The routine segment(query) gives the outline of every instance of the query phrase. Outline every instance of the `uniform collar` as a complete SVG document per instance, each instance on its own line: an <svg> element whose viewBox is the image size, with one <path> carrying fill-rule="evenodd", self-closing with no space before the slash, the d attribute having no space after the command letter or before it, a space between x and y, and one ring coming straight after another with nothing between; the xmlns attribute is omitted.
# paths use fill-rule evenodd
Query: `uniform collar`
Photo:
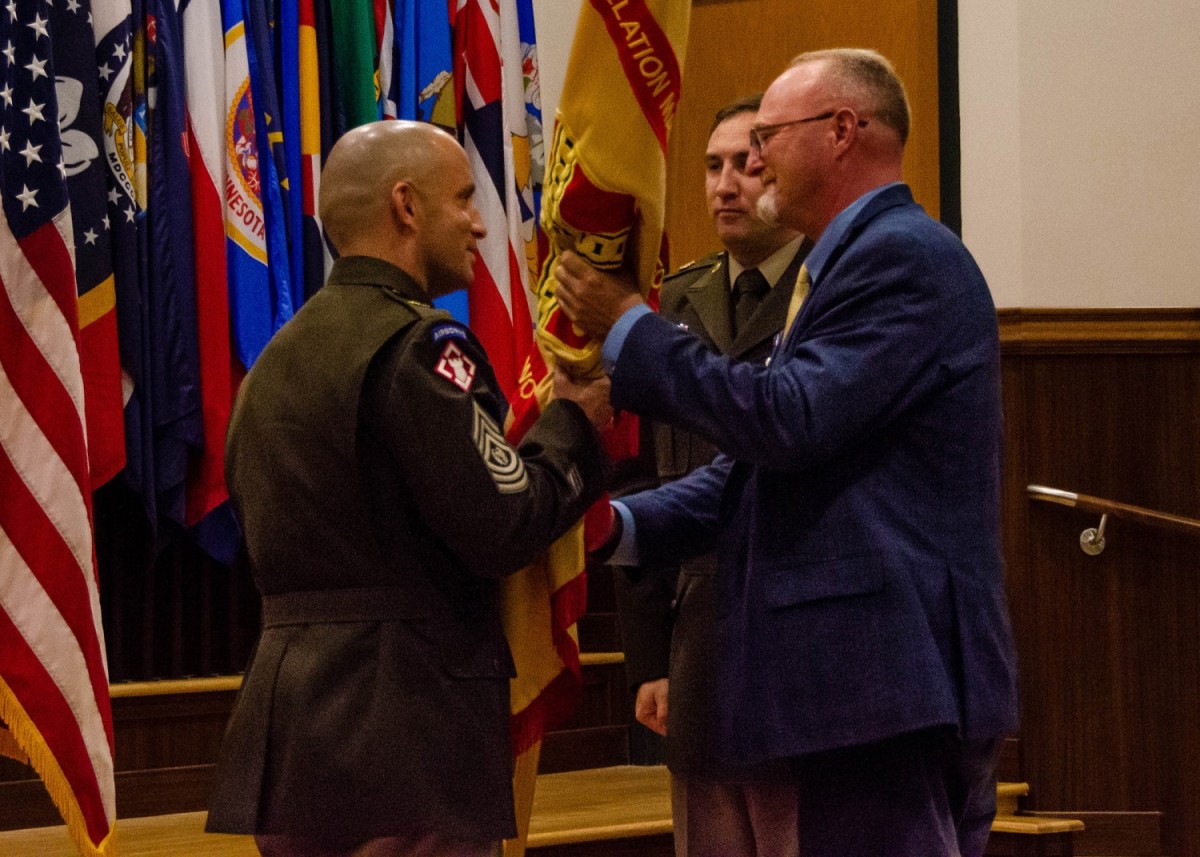
<svg viewBox="0 0 1200 857"><path fill-rule="evenodd" d="M375 257L365 256L348 256L335 259L329 278L329 285L368 285L385 288L399 295L402 299L426 305L430 303L428 296L415 279L405 271L391 263Z"/></svg>
<svg viewBox="0 0 1200 857"><path fill-rule="evenodd" d="M804 237L800 235L778 249L755 267L761 272L770 286L774 288L794 258ZM747 268L737 262L731 254L727 254L730 289L739 274Z"/></svg>

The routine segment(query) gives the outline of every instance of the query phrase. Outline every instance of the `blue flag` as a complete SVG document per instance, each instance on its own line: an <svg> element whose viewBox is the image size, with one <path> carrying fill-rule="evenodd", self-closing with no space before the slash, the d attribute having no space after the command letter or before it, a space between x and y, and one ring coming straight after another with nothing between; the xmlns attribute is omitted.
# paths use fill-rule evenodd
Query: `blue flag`
<svg viewBox="0 0 1200 857"><path fill-rule="evenodd" d="M105 148L109 170L108 208L116 285L119 344L122 369L129 380L124 415L126 443L126 463L123 480L142 497L148 520L157 520L157 505L153 489L153 436L150 389L149 320L145 290L148 280L146 207L148 203L147 176L148 142L147 138L146 69L149 64L145 30L145 8L141 0L133 0L129 16L116 15L106 24L97 19L96 52L100 77L111 71L105 103ZM107 11L99 8L94 18Z"/></svg>
<svg viewBox="0 0 1200 857"><path fill-rule="evenodd" d="M263 170L260 166L259 136L257 131L256 106L251 84L242 0L222 0L222 12L225 31L225 121L227 136L224 194L231 329L234 350L243 367L249 368L276 330L291 317L290 296L285 290L282 301L277 296L268 263L267 235L262 202Z"/></svg>
<svg viewBox="0 0 1200 857"><path fill-rule="evenodd" d="M303 301L303 285L291 271L290 243L293 230L288 221L287 180L286 163L283 147L284 132L271 45L272 22L264 3L253 0L244 0L246 35L246 48L253 99L256 136L258 143L258 166L261 182L261 198L264 216L268 265L274 290L276 329L288 320Z"/></svg>
<svg viewBox="0 0 1200 857"><path fill-rule="evenodd" d="M545 166L544 135L540 91L540 71L537 53L535 24L532 0L517 0L517 8L522 60L522 79L524 91L524 119L530 166L527 193L525 188L518 189L521 202L523 223L527 224L530 234L526 240L536 246L536 238L533 233L538 228ZM536 252L531 248L527 253L527 258L533 258L533 276L537 275Z"/></svg>
<svg viewBox="0 0 1200 857"><path fill-rule="evenodd" d="M394 29L395 55L393 91L398 110L397 118L410 120L433 121L435 108L442 93L452 94L453 47L448 8L444 0L396 0L394 8ZM465 324L469 322L468 299L465 290L434 299L435 305L450 312Z"/></svg>
<svg viewBox="0 0 1200 857"><path fill-rule="evenodd" d="M312 289L306 282L306 271L304 245L302 234L303 213L302 200L303 196L301 135L300 58L300 31L298 2L286 2L279 5L279 17L274 28L277 36L278 79L281 85L282 120L280 124L286 176L281 177L289 227L289 264L292 283L293 308L298 309Z"/></svg>
<svg viewBox="0 0 1200 857"><path fill-rule="evenodd" d="M437 100L443 88L450 82L453 69L452 54L452 39L447 4L442 0L396 0L394 11L394 33L397 61L394 67L396 101L399 119L431 121Z"/></svg>
<svg viewBox="0 0 1200 857"><path fill-rule="evenodd" d="M142 280L146 338L143 345L142 388L133 390L141 411L140 489L152 526L166 520L185 523L185 492L190 451L203 449L203 429L199 391L200 377L197 332L194 259L193 255L189 155L186 146L188 123L181 26L174 0L156 0L153 6L154 28L146 33L153 71L148 79L149 129L148 185L149 203L146 220L148 277Z"/></svg>

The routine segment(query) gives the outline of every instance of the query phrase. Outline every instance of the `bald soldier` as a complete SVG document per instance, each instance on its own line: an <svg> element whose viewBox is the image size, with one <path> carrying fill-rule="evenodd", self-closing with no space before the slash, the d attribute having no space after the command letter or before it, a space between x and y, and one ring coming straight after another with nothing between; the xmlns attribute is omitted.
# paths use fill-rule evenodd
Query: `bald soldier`
<svg viewBox="0 0 1200 857"><path fill-rule="evenodd" d="M594 429L610 418L606 382L580 383L557 377L557 396L516 448L503 435L507 406L482 347L468 329L428 302L471 283L478 242L486 233L473 201L474 187L466 155L453 138L427 124L391 121L359 126L335 144L323 173L320 214L338 256L327 283L270 342L240 388L226 443L226 476L256 584L263 596L263 629L222 747L208 822L210 832L253 833L263 855L411 855L458 857L497 854L499 840L514 835L508 714L513 661L501 630L499 580L522 567L569 528L602 491L607 465Z"/></svg>

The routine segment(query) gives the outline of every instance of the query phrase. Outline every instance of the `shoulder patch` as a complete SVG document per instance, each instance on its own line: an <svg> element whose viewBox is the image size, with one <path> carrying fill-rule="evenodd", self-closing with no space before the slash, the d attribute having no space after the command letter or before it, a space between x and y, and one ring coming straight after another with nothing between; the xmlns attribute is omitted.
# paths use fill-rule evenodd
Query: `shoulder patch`
<svg viewBox="0 0 1200 857"><path fill-rule="evenodd" d="M431 338L434 343L439 342L448 337L466 340L467 336L465 329L457 324L440 324L431 329Z"/></svg>
<svg viewBox="0 0 1200 857"><path fill-rule="evenodd" d="M448 341L443 349L434 369L435 373L446 379L465 392L469 391L476 375L477 368L474 362L452 341Z"/></svg>
<svg viewBox="0 0 1200 857"><path fill-rule="evenodd" d="M505 494L520 493L527 488L529 480L523 460L515 449L507 442L495 421L483 410L477 402L473 402L474 412L472 434L476 447L500 493Z"/></svg>

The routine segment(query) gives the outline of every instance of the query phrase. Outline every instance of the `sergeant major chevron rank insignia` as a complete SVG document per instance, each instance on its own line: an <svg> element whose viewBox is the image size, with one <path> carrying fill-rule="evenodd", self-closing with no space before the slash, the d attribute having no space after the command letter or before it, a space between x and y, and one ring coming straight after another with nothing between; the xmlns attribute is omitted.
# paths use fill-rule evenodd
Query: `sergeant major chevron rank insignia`
<svg viewBox="0 0 1200 857"><path fill-rule="evenodd" d="M524 463L519 454L506 441L497 424L477 403L473 402L474 409L473 430L473 438L478 450L501 494L512 494L522 492L528 485L528 477Z"/></svg>

